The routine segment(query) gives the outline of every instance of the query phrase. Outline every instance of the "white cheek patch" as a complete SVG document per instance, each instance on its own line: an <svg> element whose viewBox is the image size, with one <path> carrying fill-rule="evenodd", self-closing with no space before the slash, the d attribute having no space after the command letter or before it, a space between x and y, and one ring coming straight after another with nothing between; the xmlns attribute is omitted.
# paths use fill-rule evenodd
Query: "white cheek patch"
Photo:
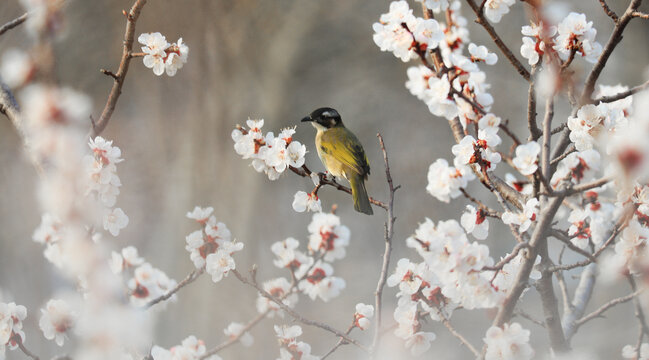
<svg viewBox="0 0 649 360"><path fill-rule="evenodd" d="M326 128L320 124L314 121L310 123L312 124L311 125L318 130L326 130Z"/></svg>

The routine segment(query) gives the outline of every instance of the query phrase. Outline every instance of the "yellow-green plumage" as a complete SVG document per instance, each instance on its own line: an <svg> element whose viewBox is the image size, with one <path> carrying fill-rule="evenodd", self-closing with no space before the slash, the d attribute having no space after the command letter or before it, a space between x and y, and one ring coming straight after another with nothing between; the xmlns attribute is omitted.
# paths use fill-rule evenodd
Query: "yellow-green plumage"
<svg viewBox="0 0 649 360"><path fill-rule="evenodd" d="M370 172L369 163L360 142L353 133L341 125L329 128L325 128L321 126L317 127L316 141L315 141L318 154L326 169L333 175L339 177L343 177L349 181L351 187L355 210L369 215L373 214L371 206L364 183Z"/></svg>

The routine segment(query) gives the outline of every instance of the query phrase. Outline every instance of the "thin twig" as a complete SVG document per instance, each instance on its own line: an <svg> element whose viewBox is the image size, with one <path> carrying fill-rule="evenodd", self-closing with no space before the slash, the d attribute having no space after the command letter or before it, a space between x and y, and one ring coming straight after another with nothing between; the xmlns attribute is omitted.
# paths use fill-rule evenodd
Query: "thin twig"
<svg viewBox="0 0 649 360"><path fill-rule="evenodd" d="M582 271L579 282L575 290L572 302L568 308L568 312L564 313L562 321L562 328L566 339L570 340L576 331L575 324L576 320L582 317L585 311L587 305L592 295L597 275L597 264L591 263Z"/></svg>
<svg viewBox="0 0 649 360"><path fill-rule="evenodd" d="M528 123L528 128L530 132L532 140L535 141L541 137L542 133L537 124L536 119L537 115L536 106L536 96L535 87L536 85L533 77L536 73L538 68L537 65L533 65L531 72L531 79L529 84L528 93L527 119Z"/></svg>
<svg viewBox="0 0 649 360"><path fill-rule="evenodd" d="M145 307L149 308L160 302L167 300L184 287L190 284L202 275L205 271L205 267L201 268L193 271L184 279L180 282L172 289L163 295L148 302Z"/></svg>
<svg viewBox="0 0 649 360"><path fill-rule="evenodd" d="M573 145L568 149L561 155L553 159L550 164L551 164L551 167L555 166L557 164L562 160L572 153L577 151L574 145Z"/></svg>
<svg viewBox="0 0 649 360"><path fill-rule="evenodd" d="M334 180L329 180L324 176L320 176L319 184L332 186L338 190L345 192L351 195L351 189L345 186L338 183ZM289 169L294 173L300 176L305 177L311 177L312 171L305 165L301 166L303 167L297 168L290 166L289 165ZM374 199L370 197L369 199L370 203L380 207L387 211L388 209L388 205L380 201Z"/></svg>
<svg viewBox="0 0 649 360"><path fill-rule="evenodd" d="M232 336L222 343L211 349L201 356L198 360L202 360L216 354L223 349L232 345L239 341L240 338L253 327L267 316L271 309L269 309L264 312L259 314L254 318L247 323L241 330L238 335Z"/></svg>
<svg viewBox="0 0 649 360"><path fill-rule="evenodd" d="M22 337L18 334L14 334L11 338L18 346L23 353L27 356L34 360L39 360L39 357L26 348L23 342Z"/></svg>
<svg viewBox="0 0 649 360"><path fill-rule="evenodd" d="M595 104L602 103L608 103L623 99L634 94L644 90L649 87L649 81L648 81L640 85L634 87L626 91L621 92L617 94L609 96L603 96L595 99Z"/></svg>
<svg viewBox="0 0 649 360"><path fill-rule="evenodd" d="M279 299L270 294L257 284L256 280L247 278L241 274L236 269L231 271L241 282L254 288L264 297L275 303L283 310L296 320L306 325L317 327L343 338L348 342L355 345L367 353L371 352L368 348L356 340L349 337L349 336L325 323L307 319L285 304Z"/></svg>
<svg viewBox="0 0 649 360"><path fill-rule="evenodd" d="M602 314L613 306L627 302L631 300L646 289L642 288L632 293L625 296L614 299L604 304L596 310L584 316L575 322L575 329L579 328L580 326L589 321L596 318L601 317Z"/></svg>
<svg viewBox="0 0 649 360"><path fill-rule="evenodd" d="M606 0L599 0L600 3L606 14L613 19L613 21L617 23L618 21L618 17L616 13L611 9L610 8L606 2Z"/></svg>
<svg viewBox="0 0 649 360"><path fill-rule="evenodd" d="M576 246L571 242L570 238L565 235L565 234L558 230L554 228L550 230L550 235L560 241L573 251L591 260L591 262L595 262L596 258L591 254L584 250Z"/></svg>
<svg viewBox="0 0 649 360"><path fill-rule="evenodd" d="M135 26L141 11L147 0L136 0L127 15L127 20L124 38L122 55L118 70L113 77L113 85L107 101L101 114L98 120L92 123L92 129L91 133L93 137L99 135L106 127L114 111L122 89L128 70L131 58L131 53L134 41Z"/></svg>
<svg viewBox="0 0 649 360"><path fill-rule="evenodd" d="M633 17L645 19L649 19L649 14L640 12L639 11L635 11L631 13L632 18Z"/></svg>
<svg viewBox="0 0 649 360"><path fill-rule="evenodd" d="M445 315L440 308L440 305L436 303L422 294L420 289L418 294L419 299L423 300L428 306L436 310L437 315L439 316L440 320L454 337L456 337L462 344L466 346L468 350L472 352L475 358L479 358L480 354L476 348L461 334L453 327L449 319Z"/></svg>
<svg viewBox="0 0 649 360"><path fill-rule="evenodd" d="M14 28L25 22L28 16L27 12L19 17L12 20L5 24L0 27L0 36L2 35L9 30L10 30Z"/></svg>
<svg viewBox="0 0 649 360"><path fill-rule="evenodd" d="M596 63L595 63L584 84L584 89L581 98L581 103L583 104L592 102L591 97L596 83L610 56L613 52L616 46L621 42L623 33L630 20L634 17L633 14L638 8L642 2L642 0L632 0L623 15L618 20L612 33Z"/></svg>
<svg viewBox="0 0 649 360"><path fill-rule="evenodd" d="M326 353L320 359L320 360L324 360L325 359L332 354L341 346L345 344L345 340L343 338L339 338L339 339L335 345ZM355 324L350 325L350 326L345 333L348 336L355 327Z"/></svg>
<svg viewBox="0 0 649 360"><path fill-rule="evenodd" d="M515 316L520 316L541 327L545 328L545 324L541 321L535 318L521 309L517 309L513 312Z"/></svg>
<svg viewBox="0 0 649 360"><path fill-rule="evenodd" d="M382 321L382 293L386 282L392 247L392 240L394 233L393 225L396 219L394 215L394 195L398 187L394 186L390 171L387 151L381 134L377 134L383 155L384 160L386 177L389 193L389 198L387 214L387 219L385 225L385 232L384 236L385 242L385 247L380 275L375 293L375 312L376 316L373 339L371 347L372 354L375 354L380 338L380 332Z"/></svg>
<svg viewBox="0 0 649 360"><path fill-rule="evenodd" d="M513 53L502 40L493 27L487 20L484 16L484 14L480 12L480 7L476 4L474 0L466 0L469 5L473 10L477 17L476 22L484 27L487 32L491 37L501 51L518 72L526 81L530 81L531 77L529 72L523 65L516 57Z"/></svg>

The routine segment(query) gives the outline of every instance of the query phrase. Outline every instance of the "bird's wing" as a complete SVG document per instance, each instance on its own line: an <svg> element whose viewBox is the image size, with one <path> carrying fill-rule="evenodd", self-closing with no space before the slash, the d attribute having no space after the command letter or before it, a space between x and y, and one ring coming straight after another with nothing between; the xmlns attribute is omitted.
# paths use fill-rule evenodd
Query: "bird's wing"
<svg viewBox="0 0 649 360"><path fill-rule="evenodd" d="M343 127L336 127L323 132L320 144L320 150L324 153L339 161L344 165L360 175L364 177L370 173L369 161L368 161L362 146L360 142L353 133Z"/></svg>

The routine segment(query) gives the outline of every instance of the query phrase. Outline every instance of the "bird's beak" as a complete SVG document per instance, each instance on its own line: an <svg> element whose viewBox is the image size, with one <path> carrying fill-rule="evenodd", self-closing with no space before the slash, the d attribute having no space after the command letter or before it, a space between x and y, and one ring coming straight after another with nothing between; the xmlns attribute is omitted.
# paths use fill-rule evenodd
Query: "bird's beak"
<svg viewBox="0 0 649 360"><path fill-rule="evenodd" d="M302 122L310 122L314 120L309 116L304 117L301 121Z"/></svg>

